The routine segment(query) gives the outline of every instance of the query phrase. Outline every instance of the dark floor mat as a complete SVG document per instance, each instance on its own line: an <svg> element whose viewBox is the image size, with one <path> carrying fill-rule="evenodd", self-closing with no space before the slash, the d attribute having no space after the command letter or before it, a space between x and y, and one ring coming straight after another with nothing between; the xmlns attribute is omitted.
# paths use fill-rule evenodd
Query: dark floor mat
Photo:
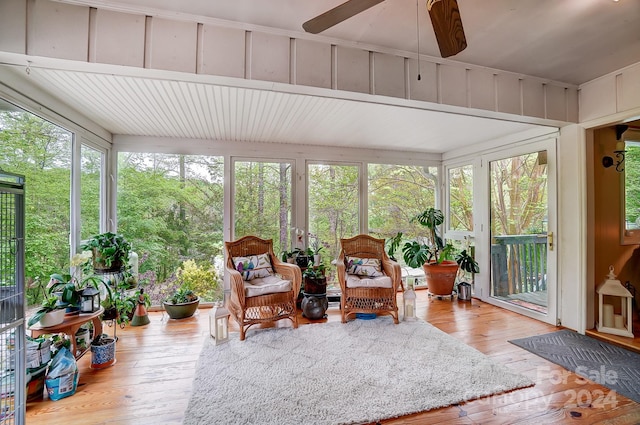
<svg viewBox="0 0 640 425"><path fill-rule="evenodd" d="M625 349L569 330L562 330L557 332L509 341L515 345L563 367L581 376L596 382L636 402L640 403L640 354Z"/></svg>

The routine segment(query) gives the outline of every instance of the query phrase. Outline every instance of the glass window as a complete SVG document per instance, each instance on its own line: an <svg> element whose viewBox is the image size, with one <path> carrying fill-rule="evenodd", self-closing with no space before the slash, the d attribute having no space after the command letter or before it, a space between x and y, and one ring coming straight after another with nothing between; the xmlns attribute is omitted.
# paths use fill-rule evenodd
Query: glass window
<svg viewBox="0 0 640 425"><path fill-rule="evenodd" d="M189 272L200 274L194 290L205 301L222 300L222 275L221 271L223 242L222 229L223 207L223 158L212 156L121 152L118 156L118 188L117 209L118 231L132 243L133 250L139 255L139 281L154 304L159 304L164 297L178 285L176 271L190 261Z"/></svg>
<svg viewBox="0 0 640 425"><path fill-rule="evenodd" d="M624 185L624 206L625 218L624 216L625 230L624 235L628 242L637 242L640 237L640 140L636 141L626 140L625 147L626 152L625 156L623 177Z"/></svg>
<svg viewBox="0 0 640 425"><path fill-rule="evenodd" d="M292 249L291 239L292 189L292 164L285 162L234 161L234 238L250 235L273 240L275 254Z"/></svg>
<svg viewBox="0 0 640 425"><path fill-rule="evenodd" d="M424 228L417 223L411 222L412 218L427 209L436 205L436 194L437 168L425 166L384 164L368 164L368 233L373 236L386 239L392 238L399 232L403 233L403 241L413 240L424 234ZM400 251L403 242L393 256L403 264Z"/></svg>
<svg viewBox="0 0 640 425"><path fill-rule="evenodd" d="M360 233L359 212L360 199L359 182L359 166L355 165L320 164L308 164L307 169L308 181L308 237L309 243L319 243L324 247L322 257L324 265L329 265L332 260L338 257L340 246L340 239L354 236ZM328 279L332 279L334 270L332 269Z"/></svg>
<svg viewBox="0 0 640 425"><path fill-rule="evenodd" d="M4 170L25 176L25 268L26 296L28 307L39 305L43 296L43 286L47 284L50 274L68 269L70 260L70 248L69 241L71 169L72 151L72 133L37 116L0 100L0 164Z"/></svg>
<svg viewBox="0 0 640 425"><path fill-rule="evenodd" d="M449 215L448 226L449 230L467 232L473 231L473 165L466 165L461 167L449 168L448 173L449 201Z"/></svg>
<svg viewBox="0 0 640 425"><path fill-rule="evenodd" d="M87 239L91 236L100 233L100 223L101 173L104 155L99 151L85 145L81 145L81 170L80 193L81 240Z"/></svg>

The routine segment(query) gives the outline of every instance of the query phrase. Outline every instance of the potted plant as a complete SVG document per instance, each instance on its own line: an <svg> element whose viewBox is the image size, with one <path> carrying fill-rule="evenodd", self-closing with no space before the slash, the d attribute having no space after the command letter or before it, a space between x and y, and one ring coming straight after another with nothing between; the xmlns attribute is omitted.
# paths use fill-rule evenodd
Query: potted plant
<svg viewBox="0 0 640 425"><path fill-rule="evenodd" d="M296 264L301 268L305 268L309 266L310 257L307 249L303 249L297 248L295 249L296 255Z"/></svg>
<svg viewBox="0 0 640 425"><path fill-rule="evenodd" d="M129 254L131 250L131 244L121 235L110 232L107 232L95 235L83 242L80 246L81 249L92 252L93 260L93 268L98 272L120 271L127 263L129 259Z"/></svg>
<svg viewBox="0 0 640 425"><path fill-rule="evenodd" d="M115 320L118 325L125 326L131 320L140 297L140 290L134 291L130 290L131 284L125 279L118 282L114 291L109 293L108 297L101 303L105 310L102 316L102 320ZM144 294L145 307L149 308L151 303L148 295Z"/></svg>
<svg viewBox="0 0 640 425"><path fill-rule="evenodd" d="M326 294L326 286L327 284L325 274L326 269L323 263L318 266L309 267L302 273L304 280L304 292L307 294Z"/></svg>
<svg viewBox="0 0 640 425"><path fill-rule="evenodd" d="M469 253L470 249L467 245L467 248L456 254L455 259L459 266L458 275L459 280L458 287L458 299L466 301L471 299L471 283L465 280L468 274L478 273L480 270L477 262Z"/></svg>
<svg viewBox="0 0 640 425"><path fill-rule="evenodd" d="M292 264L295 264L296 255L298 251L299 250L295 250L287 251L286 250L281 252L281 261Z"/></svg>
<svg viewBox="0 0 640 425"><path fill-rule="evenodd" d="M409 267L417 268L422 266L425 273L429 293L438 296L452 296L459 265L452 258L454 248L449 243L445 245L443 240L438 233L439 226L444 222L444 215L441 210L431 207L411 219L417 222L428 229L427 240L425 244L417 241L407 242L402 248L404 260Z"/></svg>
<svg viewBox="0 0 640 425"><path fill-rule="evenodd" d="M116 363L115 355L116 351L116 339L105 334L98 335L92 340L90 348L91 354L91 363L90 367L93 369L100 369L108 367Z"/></svg>
<svg viewBox="0 0 640 425"><path fill-rule="evenodd" d="M163 306L171 319L181 319L191 317L197 309L199 304L199 298L188 286L183 284L167 298L163 302Z"/></svg>
<svg viewBox="0 0 640 425"><path fill-rule="evenodd" d="M88 287L93 287L102 292L106 292L107 297L111 297L111 287L96 275L90 275L80 279L76 278L74 275L58 273L55 273L50 276L50 280L47 286L48 291L52 294L59 293L61 304L67 308L68 312L72 312L79 311L79 305L81 298L81 294L84 289Z"/></svg>
<svg viewBox="0 0 640 425"><path fill-rule="evenodd" d="M310 246L307 250L307 254L313 258L313 266L320 266L321 256L321 252L323 248L322 244L318 237L313 237Z"/></svg>
<svg viewBox="0 0 640 425"><path fill-rule="evenodd" d="M41 327L48 327L55 326L63 322L65 317L66 306L59 304L57 296L49 296L43 300L40 308L31 316L28 322L29 328L39 322Z"/></svg>

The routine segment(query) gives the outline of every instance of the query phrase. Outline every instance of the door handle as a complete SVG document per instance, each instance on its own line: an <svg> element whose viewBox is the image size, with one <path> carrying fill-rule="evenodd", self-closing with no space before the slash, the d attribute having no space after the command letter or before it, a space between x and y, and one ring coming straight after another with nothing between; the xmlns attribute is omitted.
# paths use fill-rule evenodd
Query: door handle
<svg viewBox="0 0 640 425"><path fill-rule="evenodd" d="M548 238L548 242L549 250L552 251L553 251L554 247L553 236L553 232L549 232L547 236Z"/></svg>

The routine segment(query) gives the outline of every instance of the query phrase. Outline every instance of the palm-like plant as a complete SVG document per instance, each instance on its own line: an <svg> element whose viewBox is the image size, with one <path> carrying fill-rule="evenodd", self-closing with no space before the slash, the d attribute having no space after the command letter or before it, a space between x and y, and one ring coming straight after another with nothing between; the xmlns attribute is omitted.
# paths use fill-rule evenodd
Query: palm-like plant
<svg viewBox="0 0 640 425"><path fill-rule="evenodd" d="M427 239L426 243L422 243L415 241L405 243L402 249L404 260L409 267L418 268L428 262L434 261L440 263L451 256L453 248L450 244L445 245L439 234L439 227L444 221L444 215L442 211L435 208L431 207L411 219L412 222L416 221L420 224L428 229Z"/></svg>

